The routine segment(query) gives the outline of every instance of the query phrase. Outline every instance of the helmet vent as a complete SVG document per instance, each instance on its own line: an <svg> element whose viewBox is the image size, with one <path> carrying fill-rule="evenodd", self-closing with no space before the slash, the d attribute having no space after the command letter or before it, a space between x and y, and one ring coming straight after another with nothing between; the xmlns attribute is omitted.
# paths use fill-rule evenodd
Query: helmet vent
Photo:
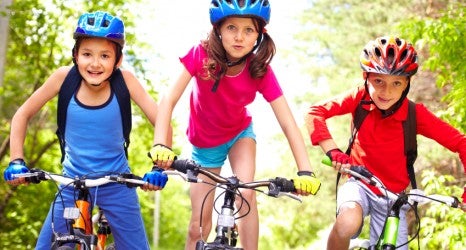
<svg viewBox="0 0 466 250"><path fill-rule="evenodd" d="M395 41L396 41L397 46L401 46L402 42L398 37Z"/></svg>
<svg viewBox="0 0 466 250"><path fill-rule="evenodd" d="M88 18L88 25L89 25L93 26L95 22L95 18Z"/></svg>
<svg viewBox="0 0 466 250"><path fill-rule="evenodd" d="M110 21L109 20L105 20L102 26L104 27L108 27L110 23Z"/></svg>
<svg viewBox="0 0 466 250"><path fill-rule="evenodd" d="M407 55L408 51L407 50L403 50L399 58L400 58L400 61L404 61Z"/></svg>
<svg viewBox="0 0 466 250"><path fill-rule="evenodd" d="M393 48L389 48L388 50L387 57L388 64L391 65L393 64L395 56L395 52Z"/></svg>
<svg viewBox="0 0 466 250"><path fill-rule="evenodd" d="M380 48L375 48L375 50L374 50L377 57L381 57L382 54L381 53L379 49Z"/></svg>
<svg viewBox="0 0 466 250"><path fill-rule="evenodd" d="M387 41L386 39L382 39L380 40L383 45L384 45L388 42Z"/></svg>

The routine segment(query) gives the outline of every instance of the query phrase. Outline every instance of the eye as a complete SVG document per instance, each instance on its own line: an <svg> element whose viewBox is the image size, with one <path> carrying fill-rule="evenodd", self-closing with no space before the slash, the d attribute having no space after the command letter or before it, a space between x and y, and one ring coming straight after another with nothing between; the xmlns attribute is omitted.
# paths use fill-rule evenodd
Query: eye
<svg viewBox="0 0 466 250"><path fill-rule="evenodd" d="M229 25L225 28L227 28L227 30L232 31L236 30L236 27L233 25Z"/></svg>
<svg viewBox="0 0 466 250"><path fill-rule="evenodd" d="M375 84L380 85L384 83L382 79L379 78L375 78L373 81Z"/></svg>
<svg viewBox="0 0 466 250"><path fill-rule="evenodd" d="M404 85L403 84L403 83L399 81L395 81L394 83L393 81L393 85L397 87Z"/></svg>
<svg viewBox="0 0 466 250"><path fill-rule="evenodd" d="M252 34L256 32L256 30L252 28L247 28L246 31L247 34Z"/></svg>
<svg viewBox="0 0 466 250"><path fill-rule="evenodd" d="M86 57L88 57L92 55L88 52L83 52L82 55Z"/></svg>
<svg viewBox="0 0 466 250"><path fill-rule="evenodd" d="M101 58L102 56L102 58L106 59L110 58L110 55L106 54L102 54Z"/></svg>

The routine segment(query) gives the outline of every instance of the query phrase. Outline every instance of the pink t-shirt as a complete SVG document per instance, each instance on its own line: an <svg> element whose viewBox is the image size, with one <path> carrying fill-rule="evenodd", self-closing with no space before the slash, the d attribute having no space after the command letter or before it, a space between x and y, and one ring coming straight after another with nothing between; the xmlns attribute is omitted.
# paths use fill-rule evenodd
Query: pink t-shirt
<svg viewBox="0 0 466 250"><path fill-rule="evenodd" d="M246 106L254 101L257 92L261 93L266 101L270 102L283 95L282 91L271 67L268 66L267 71L263 78L259 79L252 79L248 71L249 63L249 58L244 68L240 73L234 76L225 76L220 81L216 92L211 91L215 81L211 79L206 80L201 77L205 74L203 67L203 62L207 57L207 52L200 44L195 46L183 57L180 60L188 71L195 79L190 98L190 109L189 124L187 130L188 139L195 146L203 148L215 147L225 143L232 139L248 126L251 122L252 118Z"/></svg>

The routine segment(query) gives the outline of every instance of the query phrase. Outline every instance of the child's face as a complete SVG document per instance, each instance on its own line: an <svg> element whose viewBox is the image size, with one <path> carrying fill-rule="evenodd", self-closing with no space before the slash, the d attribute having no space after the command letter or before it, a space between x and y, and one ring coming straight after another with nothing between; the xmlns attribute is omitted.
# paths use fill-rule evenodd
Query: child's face
<svg viewBox="0 0 466 250"><path fill-rule="evenodd" d="M75 56L79 71L84 80L89 84L96 86L98 86L110 77L114 69L116 60L116 45L112 42L106 39L98 38L87 38L82 40L76 55Z"/></svg>
<svg viewBox="0 0 466 250"><path fill-rule="evenodd" d="M401 97L403 92L406 88L408 84L408 78L405 76L399 76L382 74L374 73L370 73L367 81L368 85L369 93L374 103L379 109L384 110L388 109L398 101Z"/></svg>
<svg viewBox="0 0 466 250"><path fill-rule="evenodd" d="M227 52L227 56L229 61L236 61L238 60L250 52L251 52L258 38L259 33L258 32L255 24L252 18L248 18L230 17L225 20L222 24L220 28L220 33L222 41L223 46Z"/></svg>

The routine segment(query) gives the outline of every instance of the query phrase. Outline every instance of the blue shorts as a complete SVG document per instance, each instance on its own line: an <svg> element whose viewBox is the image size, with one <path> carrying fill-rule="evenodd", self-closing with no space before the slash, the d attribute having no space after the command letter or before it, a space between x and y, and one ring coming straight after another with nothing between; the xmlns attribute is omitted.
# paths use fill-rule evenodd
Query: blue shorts
<svg viewBox="0 0 466 250"><path fill-rule="evenodd" d="M138 196L135 188L129 188L124 185L111 183L97 188L90 188L89 191L92 197L91 206L95 204L104 210L105 215L109 222L115 245L117 249L129 249L148 250L150 249L144 225ZM51 250L52 228L51 222L54 221L55 232L68 233L68 225L63 217L64 209L62 202L68 207L74 207L74 203L76 192L71 188L64 188L56 202L52 204L48 215L42 227L35 250Z"/></svg>
<svg viewBox="0 0 466 250"><path fill-rule="evenodd" d="M252 121L249 126L238 134L238 135L229 141L221 145L216 147L206 148L200 148L193 145L192 156L192 160L204 167L209 168L217 168L222 166L227 158L228 153L231 148L239 139L244 138L252 138L255 142L256 136L253 130L253 126Z"/></svg>

